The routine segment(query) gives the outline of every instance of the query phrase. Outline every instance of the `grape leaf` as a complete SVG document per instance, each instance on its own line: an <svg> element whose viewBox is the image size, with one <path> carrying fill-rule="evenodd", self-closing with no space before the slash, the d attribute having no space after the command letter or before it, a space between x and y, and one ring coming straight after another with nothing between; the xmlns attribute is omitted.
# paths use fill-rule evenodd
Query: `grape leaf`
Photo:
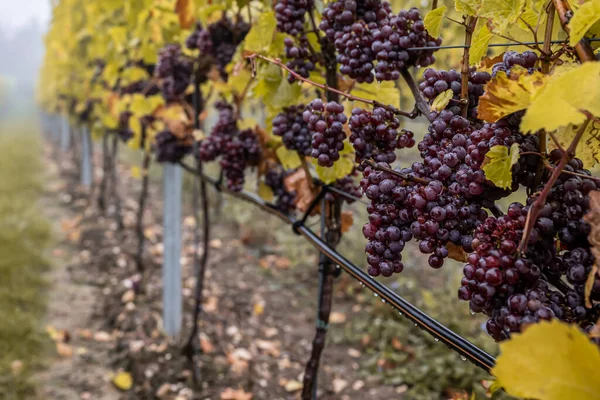
<svg viewBox="0 0 600 400"><path fill-rule="evenodd" d="M313 162L316 166L316 171L319 178L326 184L330 184L334 182L339 179L343 178L352 173L354 167L354 163L349 156L341 156L339 160L335 162L332 167L323 167L317 164L316 160L313 159Z"/></svg>
<svg viewBox="0 0 600 400"><path fill-rule="evenodd" d="M577 146L575 152L578 158L582 160L586 168L592 168L596 163L600 162L600 121L592 121L587 125L586 129ZM574 125L569 124L568 126L557 129L555 133L555 136L558 142L563 148L567 148L572 142L576 134L579 127ZM548 147L552 149L558 148L553 141L549 141Z"/></svg>
<svg viewBox="0 0 600 400"><path fill-rule="evenodd" d="M473 34L472 43L469 54L469 64L471 65L478 64L481 60L487 53L489 43L493 35L489 30L486 23L485 19L480 19L477 23L475 30Z"/></svg>
<svg viewBox="0 0 600 400"><path fill-rule="evenodd" d="M588 236L588 240L591 245L591 251L596 260L600 260L600 191L594 190L589 193L589 210L584 217L584 220L590 225L591 230ZM590 296L593 288L594 283L597 277L598 270L597 261L596 261L591 270L586 281L585 288L585 295L586 307L591 308Z"/></svg>
<svg viewBox="0 0 600 400"><path fill-rule="evenodd" d="M175 8L175 12L178 14L180 27L183 29L188 29L192 26L195 21L195 14L194 16L196 6L194 0L177 0Z"/></svg>
<svg viewBox="0 0 600 400"><path fill-rule="evenodd" d="M570 124L582 124L587 117L580 111L586 110L595 116L600 116L600 62L587 62L573 67L567 66L551 77L547 84L538 91L532 103L528 108L521 122L520 129L524 133L537 131L541 129L552 131L562 126L566 126Z"/></svg>
<svg viewBox="0 0 600 400"><path fill-rule="evenodd" d="M504 72L499 72L486 86L485 94L479 98L478 117L488 122L494 122L506 116L529 107L537 93L544 87L547 77L540 72L536 72L529 74L527 70L521 67L513 67L509 78Z"/></svg>
<svg viewBox="0 0 600 400"><path fill-rule="evenodd" d="M524 10L526 1L524 0L484 0L481 8L477 11L477 15L480 17L488 18L493 31L500 33L505 32L509 26L516 23Z"/></svg>
<svg viewBox="0 0 600 400"><path fill-rule="evenodd" d="M517 143L513 143L509 150L506 146L500 145L493 146L486 155L482 167L487 179L491 181L496 187L508 189L512 186L512 166L519 160L519 146Z"/></svg>
<svg viewBox="0 0 600 400"><path fill-rule="evenodd" d="M271 188L265 183L261 181L260 183L259 181L258 191L258 195L264 200L269 202L273 201L274 195L274 194Z"/></svg>
<svg viewBox="0 0 600 400"><path fill-rule="evenodd" d="M455 3L455 10L459 12L463 12L468 15L472 16L476 15L477 11L480 6L481 2L480 0L455 0L454 5Z"/></svg>
<svg viewBox="0 0 600 400"><path fill-rule="evenodd" d="M424 24L426 29L431 36L435 38L439 37L444 17L447 8L444 4L443 6L437 8L430 11L425 15L424 20Z"/></svg>
<svg viewBox="0 0 600 400"><path fill-rule="evenodd" d="M600 379L596 379L600 366L600 350L575 326L554 320L549 322L545 321L529 326L522 334L513 334L512 338L500 344L501 353L492 371L506 392L513 396L546 400L557 400L572 399L585 400L600 399Z"/></svg>
<svg viewBox="0 0 600 400"><path fill-rule="evenodd" d="M296 151L288 150L283 146L279 146L276 151L277 156L284 169L289 170L298 168L301 164L301 161Z"/></svg>
<svg viewBox="0 0 600 400"><path fill-rule="evenodd" d="M435 98L430 107L432 111L440 111L446 108L446 107L454 95L453 89L449 89L441 93Z"/></svg>
<svg viewBox="0 0 600 400"><path fill-rule="evenodd" d="M579 42L593 25L600 20L600 0L591 0L581 5L574 13L569 23L570 32L569 45L574 46Z"/></svg>
<svg viewBox="0 0 600 400"><path fill-rule="evenodd" d="M246 52L259 53L267 50L273 40L275 31L276 23L274 12L270 11L261 14L257 22L252 27L245 39L244 44L244 49Z"/></svg>
<svg viewBox="0 0 600 400"><path fill-rule="evenodd" d="M385 105L390 105L396 108L400 108L400 92L396 87L394 82L388 81L384 81L379 83L375 82L370 84L356 84L352 94L367 99L377 101Z"/></svg>

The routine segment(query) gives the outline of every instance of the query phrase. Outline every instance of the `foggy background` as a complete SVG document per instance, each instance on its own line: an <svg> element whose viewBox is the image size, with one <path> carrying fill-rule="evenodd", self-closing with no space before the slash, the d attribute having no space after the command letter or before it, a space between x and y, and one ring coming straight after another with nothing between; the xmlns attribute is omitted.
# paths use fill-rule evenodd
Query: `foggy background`
<svg viewBox="0 0 600 400"><path fill-rule="evenodd" d="M0 117L12 117L29 113L34 105L35 90L39 68L44 54L44 38L49 22L51 14L51 0L0 0Z"/></svg>

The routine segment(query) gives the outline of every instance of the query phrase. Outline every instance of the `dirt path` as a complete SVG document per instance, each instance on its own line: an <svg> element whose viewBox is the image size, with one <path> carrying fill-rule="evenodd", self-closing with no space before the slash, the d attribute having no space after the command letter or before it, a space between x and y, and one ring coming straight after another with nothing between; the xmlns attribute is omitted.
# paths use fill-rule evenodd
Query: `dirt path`
<svg viewBox="0 0 600 400"><path fill-rule="evenodd" d="M46 190L43 202L46 214L53 223L57 245L52 253L53 267L49 275L49 290L46 323L49 329L58 331L60 337L57 341L57 356L46 371L38 376L38 398L43 399L88 399L111 400L119 398L119 394L109 381L111 372L109 365L109 357L110 343L83 339L81 332L87 330L94 332L101 328L99 321L93 318L94 307L101 302L101 290L87 283L74 281L72 270L85 267L80 250L69 244L68 234L65 230L66 221L75 221L77 214L66 206L70 197L65 191L65 183L56 164L48 161Z"/></svg>
<svg viewBox="0 0 600 400"><path fill-rule="evenodd" d="M63 340L72 353L57 360L40 378L42 386L40 399L199 399L260 400L297 399L314 332L316 292L316 254L310 248L295 267L272 238L262 237L250 227L219 221L213 225L210 257L199 340L203 351L196 360L202 379L200 386L192 383L192 368L180 354L180 345L189 329L195 279L192 273L192 224L189 217L185 217L183 234L184 324L182 338L169 339L162 335L161 284L160 266L162 254L160 185L152 183L146 222L147 250L144 277L136 271L133 256L137 243L132 227L139 181L129 176L130 167L123 165L118 172L123 199L126 230L119 233L111 216L104 217L82 197L66 195L76 193L74 168L67 161L61 178L55 169L48 182L47 210L63 240L54 251L57 266L53 273L47 323L56 329L69 331L69 340ZM362 376L359 367L362 351L360 342L352 346L327 344L319 377L319 400L341 399L400 398L402 389ZM343 299L337 302L332 323L341 330L346 319L360 317L353 300ZM110 374L119 370L126 371L133 377L133 389L120 393L110 382ZM259 216L263 231L269 231L274 222Z"/></svg>

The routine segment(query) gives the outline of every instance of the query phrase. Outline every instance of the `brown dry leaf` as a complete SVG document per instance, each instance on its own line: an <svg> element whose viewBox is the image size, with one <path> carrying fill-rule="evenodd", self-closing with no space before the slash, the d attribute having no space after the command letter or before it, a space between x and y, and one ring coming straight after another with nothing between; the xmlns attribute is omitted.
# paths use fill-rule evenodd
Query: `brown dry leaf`
<svg viewBox="0 0 600 400"><path fill-rule="evenodd" d="M347 387L348 387L348 381L339 378L335 378L332 382L332 387L335 394L339 393L342 391Z"/></svg>
<svg viewBox="0 0 600 400"><path fill-rule="evenodd" d="M263 314L264 312L264 304L263 302L259 302L254 304L253 311L254 315L259 316Z"/></svg>
<svg viewBox="0 0 600 400"><path fill-rule="evenodd" d="M180 139L184 139L188 136L192 137L193 129L193 125L183 105L175 102L165 107L160 108L156 113L159 118L164 122L166 129L170 131L175 136Z"/></svg>
<svg viewBox="0 0 600 400"><path fill-rule="evenodd" d="M460 247L456 245L451 242L448 242L446 246L449 252L448 257L454 260L462 262L467 262L467 253Z"/></svg>
<svg viewBox="0 0 600 400"><path fill-rule="evenodd" d="M112 336L108 333L103 331L99 331L95 333L94 332L93 338L95 341L100 342L107 342L112 340Z"/></svg>
<svg viewBox="0 0 600 400"><path fill-rule="evenodd" d="M247 349L239 348L227 354L227 359L230 365L231 365L231 369L233 373L239 375L246 371L248 367L248 362L252 359L252 355Z"/></svg>
<svg viewBox="0 0 600 400"><path fill-rule="evenodd" d="M62 231L66 233L78 226L78 225L81 221L83 219L83 215L80 215L72 219L61 220L61 227Z"/></svg>
<svg viewBox="0 0 600 400"><path fill-rule="evenodd" d="M204 306L203 304L203 310L207 312L211 313L216 311L218 307L218 298L214 296L211 296L206 299Z"/></svg>
<svg viewBox="0 0 600 400"><path fill-rule="evenodd" d="M71 358L73 355L73 350L71 346L65 343L61 342L57 342L56 345L56 350L58 355L64 358Z"/></svg>
<svg viewBox="0 0 600 400"><path fill-rule="evenodd" d="M245 392L243 389L239 389L235 390L231 388L227 388L221 393L220 398L222 400L250 400L254 397L252 393Z"/></svg>
<svg viewBox="0 0 600 400"><path fill-rule="evenodd" d="M305 212L315 196L311 189L304 169L301 168L289 175L283 180L287 191L291 192L296 191L295 205L300 212Z"/></svg>
<svg viewBox="0 0 600 400"><path fill-rule="evenodd" d="M210 247L214 249L219 249L221 248L223 243L222 242L220 239L214 239L209 242Z"/></svg>
<svg viewBox="0 0 600 400"><path fill-rule="evenodd" d="M195 21L194 12L195 14L194 3L196 3L192 0L178 0L175 7L175 11L178 15L181 29L188 29L192 26Z"/></svg>
<svg viewBox="0 0 600 400"><path fill-rule="evenodd" d="M81 237L81 231L78 229L72 231L67 235L67 239L71 242L74 243L78 243Z"/></svg>
<svg viewBox="0 0 600 400"><path fill-rule="evenodd" d="M344 313L338 312L331 312L329 321L333 324L337 324L344 323L346 320L346 316Z"/></svg>
<svg viewBox="0 0 600 400"><path fill-rule="evenodd" d="M79 338L88 339L86 340L92 339L93 335L92 331L88 329L82 329L77 331L77 336L81 337Z"/></svg>
<svg viewBox="0 0 600 400"><path fill-rule="evenodd" d="M302 383L296 380L289 380L283 385L284 389L288 392L294 392L302 389L303 385Z"/></svg>
<svg viewBox="0 0 600 400"><path fill-rule="evenodd" d="M16 376L17 375L19 375L23 369L23 362L20 360L13 360L11 363L10 367L11 369L11 373Z"/></svg>
<svg viewBox="0 0 600 400"><path fill-rule="evenodd" d="M598 266L597 268L596 262L592 267L591 271L590 271L585 284L584 290L585 298L585 302L586 308L592 308L592 303L590 299L591 293L596 279L596 275L598 271Z"/></svg>
<svg viewBox="0 0 600 400"><path fill-rule="evenodd" d="M60 258L60 257L64 256L64 250L60 249L54 249L52 252L52 256L56 258Z"/></svg>
<svg viewBox="0 0 600 400"><path fill-rule="evenodd" d="M395 337L391 339L391 344L394 349L399 351L403 349L404 347L404 346L400 341L400 340Z"/></svg>
<svg viewBox="0 0 600 400"><path fill-rule="evenodd" d="M200 346L203 353L208 354L212 353L214 350L214 346L207 335L201 332L200 337Z"/></svg>
<svg viewBox="0 0 600 400"><path fill-rule="evenodd" d="M343 210L341 214L341 232L344 233L348 232L354 223L353 212L349 210Z"/></svg>
<svg viewBox="0 0 600 400"><path fill-rule="evenodd" d="M255 342L257 346L260 350L264 351L273 357L277 358L280 355L279 344L278 342L275 342L264 340L259 339L255 341Z"/></svg>

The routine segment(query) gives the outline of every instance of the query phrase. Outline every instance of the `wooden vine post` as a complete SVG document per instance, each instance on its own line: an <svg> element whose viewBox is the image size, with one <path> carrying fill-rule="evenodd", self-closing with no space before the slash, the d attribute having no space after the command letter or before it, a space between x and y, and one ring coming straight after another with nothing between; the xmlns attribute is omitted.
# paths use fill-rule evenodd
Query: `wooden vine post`
<svg viewBox="0 0 600 400"><path fill-rule="evenodd" d="M336 266L328 257L321 253L319 257L318 272L318 305L315 336L313 340L311 354L306 366L303 381L302 400L316 399L317 391L317 382L320 359L325 345L333 297L333 290ZM341 202L337 199L333 201L323 200L321 204L321 234L329 246L335 249L341 238ZM325 38L322 43L326 69L326 80L329 87L337 89L337 65L335 57L335 50ZM339 94L332 91L326 91L327 101L339 102ZM312 179L308 175L306 179Z"/></svg>
<svg viewBox="0 0 600 400"><path fill-rule="evenodd" d="M178 164L167 162L163 164L163 241L164 245L163 264L163 320L165 333L171 337L177 336L181 332L182 316L182 284L181 279L182 275L180 259L181 255L182 181L182 169Z"/></svg>

